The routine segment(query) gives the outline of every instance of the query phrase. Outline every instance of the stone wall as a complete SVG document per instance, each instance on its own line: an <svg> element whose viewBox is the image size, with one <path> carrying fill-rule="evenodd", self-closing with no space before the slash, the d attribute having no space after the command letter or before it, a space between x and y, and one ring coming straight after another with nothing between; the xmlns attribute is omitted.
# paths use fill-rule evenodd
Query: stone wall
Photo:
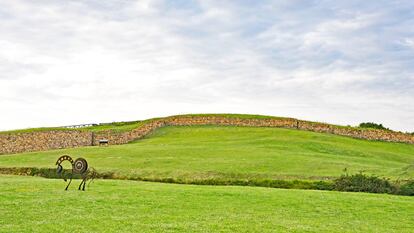
<svg viewBox="0 0 414 233"><path fill-rule="evenodd" d="M120 144L124 144L144 137L158 128L166 126L210 125L233 126L268 127L273 127L297 129L316 132L328 133L356 138L362 139L409 143L414 143L414 135L391 131L370 129L361 129L348 127L336 126L328 124L298 120L291 118L273 118L251 119L217 116L177 116L151 120L136 129L127 132L103 131L94 133L85 131L53 131L26 133L6 134L0 134L0 154L16 153L28 151L35 151L76 147L83 146L98 145L100 140L107 139L111 145Z"/></svg>
<svg viewBox="0 0 414 233"><path fill-rule="evenodd" d="M397 132L385 130L373 129L366 129L336 126L328 124L312 122L304 121L298 121L298 129L303 130L316 132L336 134L337 135L346 136L360 139L371 140L383 141L394 142L398 142L414 144L414 136L406 133Z"/></svg>
<svg viewBox="0 0 414 233"><path fill-rule="evenodd" d="M70 130L66 131L43 131L27 133L22 133L0 134L0 154L7 154L24 152L35 151L39 151L55 149L70 148L74 147L87 146L91 145L92 134L89 132Z"/></svg>

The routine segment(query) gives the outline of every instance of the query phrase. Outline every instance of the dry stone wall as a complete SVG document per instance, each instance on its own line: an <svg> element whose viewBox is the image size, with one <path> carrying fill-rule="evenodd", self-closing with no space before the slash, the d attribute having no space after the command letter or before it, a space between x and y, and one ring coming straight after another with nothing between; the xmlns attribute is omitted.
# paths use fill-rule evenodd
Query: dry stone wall
<svg viewBox="0 0 414 233"><path fill-rule="evenodd" d="M291 118L273 118L251 119L229 117L217 116L177 116L151 120L136 129L127 132L103 131L94 133L83 131L53 131L26 133L8 134L0 134L0 154L18 153L28 151L35 151L76 147L83 146L98 145L100 140L107 139L111 145L120 144L124 144L144 137L160 127L169 126L211 125L232 126L263 127L275 127L296 129L317 132L328 133L362 139L409 143L414 143L414 135L384 130L362 129L338 126L322 123L303 121Z"/></svg>
<svg viewBox="0 0 414 233"><path fill-rule="evenodd" d="M70 148L83 146L87 146L91 145L91 141L92 135L90 132L76 131L46 131L26 133L22 133L0 134L0 154L7 154L24 152L35 151L39 151L55 149Z"/></svg>
<svg viewBox="0 0 414 233"><path fill-rule="evenodd" d="M304 121L298 121L298 129L303 130L316 132L336 134L337 135L346 136L360 139L371 140L383 141L394 142L398 142L414 144L414 135L386 130L370 129L365 129L346 127L332 125L328 124L312 122Z"/></svg>

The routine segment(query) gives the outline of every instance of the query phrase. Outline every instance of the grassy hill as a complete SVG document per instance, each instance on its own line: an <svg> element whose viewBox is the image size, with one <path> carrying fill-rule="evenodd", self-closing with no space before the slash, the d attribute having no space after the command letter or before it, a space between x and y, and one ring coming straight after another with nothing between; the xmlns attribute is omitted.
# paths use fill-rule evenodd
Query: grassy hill
<svg viewBox="0 0 414 233"><path fill-rule="evenodd" d="M185 180L239 180L282 179L321 180L339 176L345 168L351 173L362 171L368 174L373 174L394 179L406 179L414 177L414 145L395 143L368 141L327 134L276 128L205 126L173 126L159 129L145 139L136 141L130 144L105 147L88 147L40 152L26 153L0 156L0 167L34 167L53 168L58 155L69 154L75 157L81 156L87 159L91 165L100 171L112 171L125 178L160 179L171 178Z"/></svg>
<svg viewBox="0 0 414 233"><path fill-rule="evenodd" d="M14 167L55 168L56 159L63 154L69 154L74 157L83 157L101 173L110 174L110 178L130 180L95 180L86 192L76 191L79 180L74 180L68 192L63 191L66 184L60 179L0 175L0 232L42 232L63 231L86 232L283 232L413 232L412 227L414 207L413 197L379 194L355 193L345 193L330 191L272 189L259 187L191 185L139 182L131 180L141 180L171 182L187 184L214 184L306 188L306 183L329 182L344 173L345 167L348 173L363 172L367 174L373 174L393 180L414 178L414 145L407 144L362 140L329 134L279 128L222 126L169 126L158 129L143 139L122 145L97 147L88 147L7 155L0 155L0 170ZM115 130L128 130L144 122L95 126L86 130L99 130L111 128Z"/></svg>

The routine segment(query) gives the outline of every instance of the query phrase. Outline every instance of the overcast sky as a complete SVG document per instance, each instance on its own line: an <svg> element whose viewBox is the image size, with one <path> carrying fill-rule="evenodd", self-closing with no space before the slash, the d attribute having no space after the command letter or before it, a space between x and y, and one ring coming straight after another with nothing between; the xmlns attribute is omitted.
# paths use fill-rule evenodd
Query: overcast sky
<svg viewBox="0 0 414 233"><path fill-rule="evenodd" d="M185 113L249 113L282 116L347 125L354 125L366 121L374 121L396 130L414 131L414 0L336 1L289 0L261 1L182 1L114 1L89 0L82 1L0 0L0 130L33 127L134 120Z"/></svg>

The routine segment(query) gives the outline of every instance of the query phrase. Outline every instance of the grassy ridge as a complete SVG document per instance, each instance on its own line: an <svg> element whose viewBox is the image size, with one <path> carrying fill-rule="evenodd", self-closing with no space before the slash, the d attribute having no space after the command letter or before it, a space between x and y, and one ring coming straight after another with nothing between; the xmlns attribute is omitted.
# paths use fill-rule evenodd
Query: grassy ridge
<svg viewBox="0 0 414 233"><path fill-rule="evenodd" d="M76 128L56 127L48 127L34 128L22 129L6 131L0 131L0 134L4 134L27 133L37 132L48 131L87 131L96 132L108 130L116 131L120 132L129 131L139 127L145 123L147 121L132 121L130 122L120 122L104 123L93 126L84 127L80 128Z"/></svg>
<svg viewBox="0 0 414 233"><path fill-rule="evenodd" d="M342 174L345 167L349 173L363 172L393 179L405 179L414 178L414 145L397 143L377 142L361 140L327 134L276 128L197 126L181 126L179 127L166 127L156 131L145 139L123 145L104 147L89 147L50 151L26 153L0 156L0 167L25 167L54 168L55 161L61 154L69 154L75 157L81 156L86 158L90 164L101 172L116 172L119 176L136 177L143 179L154 179L207 180L235 181L240 180L254 181L267 180L322 180L331 179Z"/></svg>
<svg viewBox="0 0 414 233"><path fill-rule="evenodd" d="M71 128L61 127L47 127L35 128L21 129L5 131L0 131L0 134L26 133L33 132L46 131L57 130L55 131L64 130L76 130L96 132L104 131L109 130L119 132L124 132L132 130L152 121L161 119L165 119L173 117L223 117L227 118L250 119L292 119L294 118L281 117L262 115L240 114L185 114L181 115L175 115L167 117L153 118L141 121L116 122L108 123L102 123L95 126L84 127L75 129ZM345 128L359 129L366 130L375 130L372 128L366 128L347 126L329 124L336 127ZM315 123L321 123L319 122L312 122Z"/></svg>
<svg viewBox="0 0 414 233"><path fill-rule="evenodd" d="M75 191L78 181L74 182L69 191L63 191L65 184L62 180L46 179L27 177L0 176L0 232L54 232L58 231L73 232L413 232L412 225L414 221L414 203L410 197L375 194L348 193L240 187L174 185L166 184L124 181L96 180L86 192Z"/></svg>
<svg viewBox="0 0 414 233"><path fill-rule="evenodd" d="M121 132L128 131L132 130L141 126L146 122L144 121L132 121L130 122L118 122L108 123L104 123L94 126L79 128L82 130L96 132L108 130Z"/></svg>
<svg viewBox="0 0 414 233"><path fill-rule="evenodd" d="M21 129L4 131L0 131L0 134L9 134L26 133L40 132L49 131L71 131L75 129L66 128L62 127L41 127L39 128L33 128Z"/></svg>
<svg viewBox="0 0 414 233"><path fill-rule="evenodd" d="M132 130L152 121L162 119L164 118L152 118L147 120L139 121L116 122L108 123L101 123L97 125L73 129L74 128L58 127L47 127L33 128L21 129L5 131L0 131L0 134L21 133L26 133L46 131L76 130L96 132L109 130L119 132L123 132ZM207 117L212 116L233 118L246 119L286 119L282 117L269 116L261 115L239 114L185 114L183 115L175 115L169 117L191 117L202 116Z"/></svg>

